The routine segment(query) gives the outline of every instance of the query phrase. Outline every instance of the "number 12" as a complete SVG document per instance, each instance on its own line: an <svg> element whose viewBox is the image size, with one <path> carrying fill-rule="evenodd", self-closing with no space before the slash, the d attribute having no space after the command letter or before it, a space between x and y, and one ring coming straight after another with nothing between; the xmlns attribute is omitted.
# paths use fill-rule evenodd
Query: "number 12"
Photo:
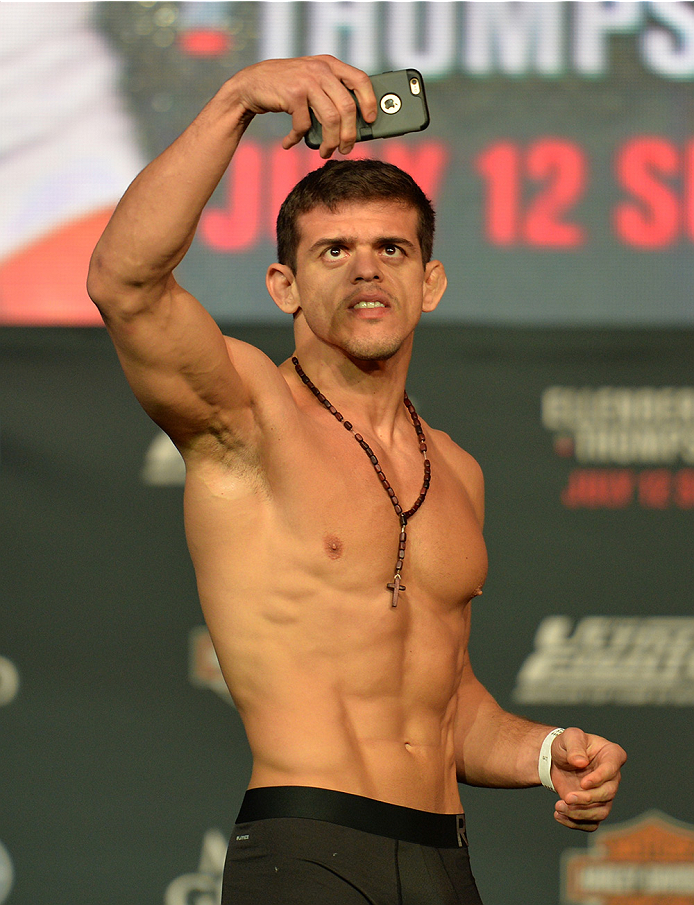
<svg viewBox="0 0 694 905"><path fill-rule="evenodd" d="M580 147L568 141L555 138L543 138L534 142L526 149L510 142L498 142L485 149L476 160L477 170L486 181L485 218L485 236L491 244L509 246L521 244L557 248L575 248L584 244L586 235L584 227L567 219L572 207L581 201L587 182L585 155Z"/></svg>

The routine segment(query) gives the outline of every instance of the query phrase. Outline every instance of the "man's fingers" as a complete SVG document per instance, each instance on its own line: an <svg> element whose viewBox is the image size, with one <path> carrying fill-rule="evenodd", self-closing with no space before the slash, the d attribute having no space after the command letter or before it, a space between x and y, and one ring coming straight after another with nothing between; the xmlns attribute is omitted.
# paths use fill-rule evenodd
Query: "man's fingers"
<svg viewBox="0 0 694 905"><path fill-rule="evenodd" d="M287 150L300 142L311 126L311 118L307 108L301 107L292 114L292 129L282 141L283 148Z"/></svg>
<svg viewBox="0 0 694 905"><path fill-rule="evenodd" d="M606 783L615 782L615 788L619 783L621 776L621 768L627 760L626 752L618 745L613 743L605 743L591 759L592 769L581 778L580 784L583 789L596 788ZM590 747L588 753L591 757Z"/></svg>
<svg viewBox="0 0 694 905"><path fill-rule="evenodd" d="M357 104L365 120L370 123L376 118L377 106L375 95L369 78L365 73L329 56L316 58L326 67L317 79L319 90L309 95L309 103L322 126L323 138L320 150L321 157L329 157L338 148L344 154L351 152L357 138ZM349 91L354 91L356 98L352 95Z"/></svg>
<svg viewBox="0 0 694 905"><path fill-rule="evenodd" d="M376 117L376 100L370 80L364 72L348 65L333 57L325 55L308 61L311 84L308 88L304 105L311 107L322 128L321 157L328 159L337 148L343 153L351 151L357 139L357 101L366 120L371 121ZM295 121L292 136L299 131L299 126ZM302 134L310 128L310 116ZM354 91L357 99L350 93L350 89Z"/></svg>
<svg viewBox="0 0 694 905"><path fill-rule="evenodd" d="M608 783L616 781L615 785L618 785L621 778L621 773L617 765L611 764L604 764L583 776L580 782L581 788L585 790L596 789Z"/></svg>
<svg viewBox="0 0 694 905"><path fill-rule="evenodd" d="M565 800L558 801L555 805L555 819L560 823L571 828L591 832L609 815L618 786L617 780L605 783L591 791L575 791L568 794Z"/></svg>
<svg viewBox="0 0 694 905"><path fill-rule="evenodd" d="M570 806L589 806L596 803L612 801L615 797L619 786L620 777L618 776L608 781L600 784L591 789L572 792L565 797L565 802Z"/></svg>
<svg viewBox="0 0 694 905"><path fill-rule="evenodd" d="M615 798L618 786L616 782L604 784L598 788L589 792L573 792L569 794L563 799L557 802L555 808L563 813L574 812L578 813L582 810L586 810L597 807L601 807L606 804L610 804Z"/></svg>
<svg viewBox="0 0 694 905"><path fill-rule="evenodd" d="M322 127L323 137L320 149L321 157L328 158L339 147L345 154L352 149L357 137L357 102L349 89L354 91L366 120L371 121L376 117L376 100L370 80L365 73L328 55L288 60L269 60L248 67L235 77L241 101L252 114L284 111L292 116L292 127L283 140L283 147L290 148L299 142L311 127L311 108Z"/></svg>
<svg viewBox="0 0 694 905"><path fill-rule="evenodd" d="M377 102L370 79L366 73L339 60L329 55L324 55L316 59L325 62L337 79L348 89L354 92L363 117L368 122L375 120L377 113Z"/></svg>
<svg viewBox="0 0 694 905"><path fill-rule="evenodd" d="M554 740L552 753L556 772L555 784L563 798L555 806L555 819L564 826L592 833L609 814L621 779L621 768L626 760L626 754L620 746L594 735L588 735L576 728L570 728Z"/></svg>
<svg viewBox="0 0 694 905"><path fill-rule="evenodd" d="M571 828L580 829L586 831L593 831L609 814L612 807L613 797L603 801L593 801L589 803L582 803L568 804L563 800L556 803L554 817L560 823Z"/></svg>
<svg viewBox="0 0 694 905"><path fill-rule="evenodd" d="M554 741L553 748L553 759L560 769L568 769L577 773L584 773L581 779L582 788L594 787L617 776L627 757L626 752L618 745L597 736L587 735L581 730L573 728L567 730Z"/></svg>
<svg viewBox="0 0 694 905"><path fill-rule="evenodd" d="M579 829L583 831L591 832L596 829L599 825L609 814L611 810L612 803L610 802L602 806L578 811L574 810L567 812L555 809L554 816L556 821L563 825L573 829Z"/></svg>
<svg viewBox="0 0 694 905"><path fill-rule="evenodd" d="M322 91L309 97L309 103L322 127L322 140L320 150L321 157L329 157L338 147L344 154L352 149L357 137L357 127L356 123L357 107L355 100L343 84L333 80L322 86Z"/></svg>
<svg viewBox="0 0 694 905"><path fill-rule="evenodd" d="M555 739L553 743L553 760L564 761L565 765L580 769L586 767L590 762L590 756L588 752L588 739L584 731L574 728L569 728Z"/></svg>
<svg viewBox="0 0 694 905"><path fill-rule="evenodd" d="M352 70L357 74L348 76L343 79L345 85L350 89L354 91L363 117L367 122L372 123L376 118L378 110L377 102L370 79L364 73L359 70Z"/></svg>
<svg viewBox="0 0 694 905"><path fill-rule="evenodd" d="M557 822L566 827L572 829L576 829L585 832L593 832L598 828L600 823L604 817L592 820L578 820L574 819L555 811L554 817Z"/></svg>

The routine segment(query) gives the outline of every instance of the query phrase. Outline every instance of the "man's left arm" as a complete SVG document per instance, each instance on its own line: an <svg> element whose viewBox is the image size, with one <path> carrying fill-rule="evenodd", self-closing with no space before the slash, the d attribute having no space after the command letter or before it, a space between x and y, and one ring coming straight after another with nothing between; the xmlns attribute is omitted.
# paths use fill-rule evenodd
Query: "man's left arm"
<svg viewBox="0 0 694 905"><path fill-rule="evenodd" d="M543 742L555 727L539 724L504 711L475 676L469 659L470 609L469 604L464 615L461 643L465 659L457 696L455 740L456 768L459 782L471 785L504 788L522 788L540 785L539 762ZM571 728L552 739L550 778L560 798L555 805L555 820L568 827L593 832L609 813L621 778L620 770L626 760L626 754L620 746L576 728ZM484 481L479 465L451 441L437 435L451 466L459 474L482 530L484 518Z"/></svg>
<svg viewBox="0 0 694 905"><path fill-rule="evenodd" d="M466 645L466 661L459 690L456 730L456 764L459 781L471 785L504 788L520 788L540 785L539 762L542 744L554 727L536 723L504 711L474 675L468 658ZM568 827L592 833L609 814L621 777L621 768L626 760L626 754L620 746L598 736L589 734L578 728L569 728L552 739L550 776L559 798L555 805L555 820Z"/></svg>

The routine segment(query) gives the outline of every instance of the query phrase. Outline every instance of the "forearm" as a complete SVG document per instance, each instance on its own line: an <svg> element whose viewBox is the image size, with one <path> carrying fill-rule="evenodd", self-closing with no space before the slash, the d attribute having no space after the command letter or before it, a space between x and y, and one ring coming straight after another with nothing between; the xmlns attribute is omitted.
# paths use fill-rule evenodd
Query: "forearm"
<svg viewBox="0 0 694 905"><path fill-rule="evenodd" d="M487 691L475 680L476 687L460 703L456 741L456 764L459 781L471 785L504 788L519 788L539 785L538 763L540 748L548 732L555 727L533 722L504 711Z"/></svg>
<svg viewBox="0 0 694 905"><path fill-rule="evenodd" d="M89 277L89 292L99 305L106 305L115 296L123 296L130 287L142 296L151 288L162 286L190 247L202 211L226 170L253 114L244 108L233 77L223 87L179 138L142 171L122 198L94 252Z"/></svg>

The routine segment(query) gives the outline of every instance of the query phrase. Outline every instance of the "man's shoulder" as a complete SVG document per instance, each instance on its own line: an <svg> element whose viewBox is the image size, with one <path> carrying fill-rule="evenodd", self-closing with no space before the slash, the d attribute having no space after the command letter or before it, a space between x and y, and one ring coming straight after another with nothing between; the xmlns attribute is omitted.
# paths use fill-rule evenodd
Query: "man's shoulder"
<svg viewBox="0 0 694 905"><path fill-rule="evenodd" d="M229 356L237 370L244 369L255 371L260 368L269 375L279 376L278 367L265 352L252 344L231 336L224 334L224 338Z"/></svg>
<svg viewBox="0 0 694 905"><path fill-rule="evenodd" d="M224 335L227 351L232 364L242 381L254 408L259 411L268 406L272 409L293 404L293 398L281 369L267 354L257 347L240 339Z"/></svg>
<svg viewBox="0 0 694 905"><path fill-rule="evenodd" d="M463 448L451 438L449 434L441 430L429 428L430 435L441 453L456 471L461 470L473 477L482 479L482 471L481 467L473 455Z"/></svg>
<svg viewBox="0 0 694 905"><path fill-rule="evenodd" d="M430 429L430 434L437 450L443 457L446 463L453 473L463 486L482 525L484 517L484 480L482 470L476 459L468 452L460 446L444 431Z"/></svg>

